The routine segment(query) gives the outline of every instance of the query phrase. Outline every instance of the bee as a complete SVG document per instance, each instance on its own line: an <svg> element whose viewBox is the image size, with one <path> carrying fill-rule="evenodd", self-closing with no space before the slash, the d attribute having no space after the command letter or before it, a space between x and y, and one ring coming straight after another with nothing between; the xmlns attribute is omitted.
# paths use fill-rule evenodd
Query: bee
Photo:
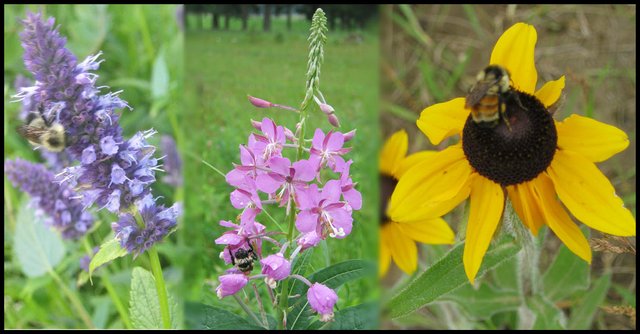
<svg viewBox="0 0 640 334"><path fill-rule="evenodd" d="M474 122L482 126L489 127L495 127L498 123L501 116L507 126L511 131L510 125L506 114L507 100L512 97L516 99L519 105L522 106L517 97L516 91L511 87L509 72L504 68L497 65L490 65L478 73L477 77L477 81L470 90L465 100L465 109L471 109L471 115Z"/></svg>
<svg viewBox="0 0 640 334"><path fill-rule="evenodd" d="M244 273L250 273L253 269L253 262L257 257L250 243L249 244L249 249L247 250L240 248L235 251L235 254L232 253L230 249L228 251L231 258L232 264L237 267L240 271Z"/></svg>
<svg viewBox="0 0 640 334"><path fill-rule="evenodd" d="M41 146L50 151L55 152L61 152L65 147L65 129L61 124L51 121L46 118L42 107L39 107L37 112L32 112L28 115L24 124L16 128L17 132L35 146Z"/></svg>

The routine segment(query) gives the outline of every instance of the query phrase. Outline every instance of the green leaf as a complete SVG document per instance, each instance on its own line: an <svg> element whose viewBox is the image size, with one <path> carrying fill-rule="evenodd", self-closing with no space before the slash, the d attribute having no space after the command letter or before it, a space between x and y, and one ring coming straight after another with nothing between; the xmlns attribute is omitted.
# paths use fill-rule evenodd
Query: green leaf
<svg viewBox="0 0 640 334"><path fill-rule="evenodd" d="M519 281L522 276L518 274L519 272L521 263L518 256L515 256L497 266L494 270L492 274L496 286L502 290L523 291L520 288L521 284Z"/></svg>
<svg viewBox="0 0 640 334"><path fill-rule="evenodd" d="M376 275L376 267L373 263L363 260L348 260L320 270L312 274L308 278L311 283L319 282L333 289L336 289L347 282L371 275ZM287 317L287 326L291 329L305 329L310 323L309 317L312 316L312 311L309 306L306 296L307 286L303 284L301 285L296 285L295 289L291 289L290 295L301 295L296 299L297 303Z"/></svg>
<svg viewBox="0 0 640 334"><path fill-rule="evenodd" d="M89 265L89 277L91 277L92 273L100 266L109 262L117 258L122 257L128 254L126 250L122 248L119 241L115 238L106 242L101 245L99 251L93 256Z"/></svg>
<svg viewBox="0 0 640 334"><path fill-rule="evenodd" d="M488 284L481 284L477 290L472 285L464 285L450 293L443 296L440 300L454 301L476 319L487 319L497 313L511 310L516 311L521 304L521 298L517 290L508 290L498 289Z"/></svg>
<svg viewBox="0 0 640 334"><path fill-rule="evenodd" d="M20 207L16 219L16 224L13 249L13 252L17 257L23 273L29 277L37 277L53 270L56 265L62 260L65 253L65 247L58 233L52 230L44 224L43 218L35 214L35 210L27 205L28 201L24 201Z"/></svg>
<svg viewBox="0 0 640 334"><path fill-rule="evenodd" d="M535 321L533 325L533 329L565 329L566 325L566 318L563 312L558 308L549 300L545 297L541 295L535 295L527 300L527 307L536 315Z"/></svg>
<svg viewBox="0 0 640 334"><path fill-rule="evenodd" d="M134 267L132 274L130 297L130 314L133 327L137 329L161 329L163 326L158 296L153 275L148 271L140 267ZM169 302L172 328L177 328L176 319L176 305L170 295L167 302Z"/></svg>
<svg viewBox="0 0 640 334"><path fill-rule="evenodd" d="M636 298L634 293L627 287L623 286L619 284L614 284L613 287L616 292L617 293L621 296L624 302L625 303L633 307L634 308L636 308Z"/></svg>
<svg viewBox="0 0 640 334"><path fill-rule="evenodd" d="M589 286L589 264L571 252L566 246L562 245L554 260L542 277L543 287L544 293L546 297L555 302L563 299L569 296L576 291L581 290L586 290Z"/></svg>
<svg viewBox="0 0 640 334"><path fill-rule="evenodd" d="M167 65L165 60L164 53L163 49L157 56L154 62L152 71L151 80L151 92L153 100L157 100L165 98L168 94L169 90L169 73Z"/></svg>
<svg viewBox="0 0 640 334"><path fill-rule="evenodd" d="M335 313L333 321L326 323L320 322L319 320L311 324L307 329L345 330L364 329L378 329L379 315L379 310L378 303L368 302L352 307L346 308Z"/></svg>
<svg viewBox="0 0 640 334"><path fill-rule="evenodd" d="M186 324L187 329L227 330L240 329L263 330L265 329L256 325L246 319L224 309L199 303L187 302L185 306Z"/></svg>
<svg viewBox="0 0 640 334"><path fill-rule="evenodd" d="M590 329L596 312L605 300L606 296L611 284L611 273L606 273L595 282L590 290L585 294L583 299L572 309L568 327L570 329L586 330Z"/></svg>
<svg viewBox="0 0 640 334"><path fill-rule="evenodd" d="M106 5L80 5L74 7L75 14L73 20L68 20L69 33L70 37L69 42L69 47L78 55L80 62L87 56L98 52L109 30L110 18L108 14Z"/></svg>
<svg viewBox="0 0 640 334"><path fill-rule="evenodd" d="M408 314L430 303L435 301L442 296L465 284L468 284L468 279L465 273L462 259L464 243L459 243L443 258L424 272L411 282L389 302L388 307L392 318L400 317ZM476 281L486 272L514 256L518 253L520 247L511 240L500 242L491 248L484 256L482 265L478 273Z"/></svg>

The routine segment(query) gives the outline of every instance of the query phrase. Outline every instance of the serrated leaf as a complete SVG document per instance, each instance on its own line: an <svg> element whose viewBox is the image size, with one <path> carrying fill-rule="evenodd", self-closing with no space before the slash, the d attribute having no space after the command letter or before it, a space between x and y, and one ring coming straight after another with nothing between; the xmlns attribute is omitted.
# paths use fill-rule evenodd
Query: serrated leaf
<svg viewBox="0 0 640 334"><path fill-rule="evenodd" d="M93 256L89 265L89 277L91 277L92 273L100 266L109 262L117 258L124 256L128 254L126 250L121 247L120 242L116 239L111 239L101 245L99 251Z"/></svg>
<svg viewBox="0 0 640 334"><path fill-rule="evenodd" d="M605 300L606 296L611 284L611 273L606 273L595 282L592 287L584 296L578 304L572 309L568 327L570 329L586 330L590 329L596 312Z"/></svg>
<svg viewBox="0 0 640 334"><path fill-rule="evenodd" d="M158 295L155 286L155 280L152 274L148 271L140 267L134 267L132 274L130 297L130 315L133 327L137 329L162 329L163 325ZM171 322L172 328L178 328L175 321L176 315L176 305L170 295L169 299Z"/></svg>
<svg viewBox="0 0 640 334"><path fill-rule="evenodd" d="M508 290L498 289L488 284L481 284L477 290L472 285L464 285L448 294L444 295L440 300L456 302L461 308L465 310L476 319L487 319L497 313L511 310L516 311L521 303L521 299L517 290Z"/></svg>
<svg viewBox="0 0 640 334"><path fill-rule="evenodd" d="M17 257L23 273L29 277L37 277L53 270L56 265L62 260L65 253L65 248L63 243L59 234L44 225L43 219L39 216L35 215L35 210L29 207L24 200L20 207L16 219L16 224L13 250Z"/></svg>
<svg viewBox="0 0 640 334"><path fill-rule="evenodd" d="M333 330L343 330L378 329L379 315L379 308L377 303L370 302L351 307L335 312L333 321L326 323L320 322L319 320L311 324L307 329L314 330L314 329Z"/></svg>
<svg viewBox="0 0 640 334"><path fill-rule="evenodd" d="M546 297L555 302L563 299L569 296L576 291L588 289L589 285L589 264L571 252L566 246L562 245L557 254L554 260L542 277L543 287L544 293Z"/></svg>
<svg viewBox="0 0 640 334"><path fill-rule="evenodd" d="M164 51L159 52L159 53L154 61L151 78L151 91L153 100L158 100L164 98L168 95L169 89L169 72L165 58Z"/></svg>
<svg viewBox="0 0 640 334"><path fill-rule="evenodd" d="M535 321L533 327L534 330L541 329L549 330L550 329L565 329L566 325L566 318L563 312L544 296L540 295L535 295L527 299L527 306L535 315Z"/></svg>
<svg viewBox="0 0 640 334"><path fill-rule="evenodd" d="M390 301L388 307L392 318L400 317L408 314L430 303L435 301L442 296L465 284L468 284L468 279L465 273L462 258L464 247L464 243L459 243L443 258L424 272L411 282ZM496 246L490 248L488 252L484 256L482 265L476 277L480 278L484 273L516 255L520 249L520 245L516 244L511 240L507 240L498 243Z"/></svg>
<svg viewBox="0 0 640 334"><path fill-rule="evenodd" d="M320 270L312 274L308 277L309 281L313 283L317 282L325 285L330 288L335 289L347 282L371 275L376 275L376 268L374 264L368 261L362 260L348 260ZM301 299L287 316L287 327L293 329L305 329L310 323L309 317L313 315L309 306L306 297L307 285L294 285L295 289L291 289L290 295L294 295L299 294Z"/></svg>
<svg viewBox="0 0 640 334"><path fill-rule="evenodd" d="M187 302L185 306L186 324L187 329L227 330L242 329L251 329L255 330L259 329L263 330L265 329L229 311L216 307L199 303Z"/></svg>

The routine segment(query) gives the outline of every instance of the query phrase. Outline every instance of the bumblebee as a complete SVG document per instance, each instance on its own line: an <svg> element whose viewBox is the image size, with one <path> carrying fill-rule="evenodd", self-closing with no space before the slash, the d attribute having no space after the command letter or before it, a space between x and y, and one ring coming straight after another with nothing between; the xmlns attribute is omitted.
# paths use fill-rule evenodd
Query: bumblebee
<svg viewBox="0 0 640 334"><path fill-rule="evenodd" d="M253 269L253 262L257 257L250 243L249 244L249 249L247 250L240 248L235 251L235 255L230 249L228 251L231 258L232 264L237 267L240 271L244 273L250 273Z"/></svg>
<svg viewBox="0 0 640 334"><path fill-rule="evenodd" d="M515 98L520 106L522 106L517 97L517 92L510 86L510 77L508 71L503 67L496 65L490 65L478 73L477 77L477 81L470 90L465 100L465 108L471 110L471 115L474 122L484 127L495 127L499 122L501 116L510 130L510 125L506 114L507 100L511 98Z"/></svg>
<svg viewBox="0 0 640 334"><path fill-rule="evenodd" d="M48 150L54 152L61 152L65 147L65 129L61 124L47 120L44 114L42 107L39 107L37 112L32 112L28 115L24 124L16 128L17 132L26 139L33 145L39 147L43 147Z"/></svg>

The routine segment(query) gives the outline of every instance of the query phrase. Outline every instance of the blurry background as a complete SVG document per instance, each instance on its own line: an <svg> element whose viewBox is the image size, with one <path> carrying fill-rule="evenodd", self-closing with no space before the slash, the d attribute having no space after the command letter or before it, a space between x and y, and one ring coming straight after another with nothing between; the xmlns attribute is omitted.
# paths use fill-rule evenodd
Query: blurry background
<svg viewBox="0 0 640 334"><path fill-rule="evenodd" d="M626 150L598 165L612 182L618 194L635 216L636 202L636 7L632 5L583 6L537 5L415 5L383 6L381 21L381 127L384 139L399 129L406 129L409 135L409 153L434 148L414 124L422 110L430 105L465 95L475 80L475 75L488 64L493 46L502 32L516 22L532 24L537 29L536 64L538 75L538 88L547 81L566 75L565 104L555 115L555 119L564 119L573 113L594 118L622 129L628 134L631 144ZM594 255L591 273L594 280L606 273L612 273L611 286L606 291L606 296L597 308L591 329L635 329L636 260L635 255L635 238L616 239L592 230L591 239ZM486 312L489 303L473 312L472 306L460 311L460 305L473 305L471 299L458 299L457 303L448 301L424 308L409 318L385 322L385 328L514 328L518 317L515 312ZM559 310L569 315L572 307L584 301L586 291L594 289L587 279L581 288L555 303ZM551 237L544 242L542 269L552 261L560 244L557 238ZM423 246L420 269L430 265L442 252L442 247ZM384 285L392 286L403 276L397 268L387 278ZM454 213L446 218L456 231L461 212ZM442 143L440 149L459 139L453 138ZM478 306L484 300L476 294ZM616 308L625 305L633 308Z"/></svg>
<svg viewBox="0 0 640 334"><path fill-rule="evenodd" d="M233 168L232 162L239 163L239 144L246 144L249 135L254 129L249 121L269 117L279 124L294 130L299 114L279 109L257 109L248 102L247 94L276 103L298 107L304 97L308 54L308 40L311 15L317 7L305 5L188 5L186 9L186 74L185 89L187 113L181 120L189 138L185 151L187 183L186 216L188 239L191 245L188 270L185 276L185 296L189 300L223 308L245 316L232 297L218 300L211 286L202 283L207 279L217 284L217 277L230 267L218 257L223 248L213 242L226 229L219 226L219 220L234 220L240 211L230 206L229 195L233 189L222 176L200 161L204 160L225 174ZM307 274L348 259L377 259L377 179L378 121L378 66L379 56L377 7L373 6L345 6L323 5L329 24L320 87L328 103L334 107L341 123L341 132L357 129L355 139L344 145L353 149L346 158L355 160L350 172L363 196L363 209L354 213L354 229L343 241L330 238L314 250ZM373 275L369 279L354 281L340 288L338 309L377 299L377 279ZM310 103L307 129L320 127L326 132L332 128L315 103ZM269 213L282 222L284 210L271 206ZM257 219L271 230L278 230L262 213ZM255 299L252 295L249 302L255 306ZM308 138L314 131L307 130Z"/></svg>
<svg viewBox="0 0 640 334"><path fill-rule="evenodd" d="M15 92L14 82L19 75L34 80L25 68L22 58L23 52L18 35L23 29L20 21L26 17L26 11L41 12L45 18L53 16L62 36L67 37L67 46L81 62L89 55L102 51L100 68L95 73L99 76L95 86L109 86L104 91L123 91L120 96L132 109L117 110L125 138L139 131L153 128L160 132L148 140L157 147L155 157L159 158L165 154L159 146L162 135L170 135L182 146L182 137L177 119L185 111L181 102L183 77L183 39L181 6L152 6L84 5L28 6L4 5L4 159L19 157L34 162L42 162L42 156L14 130L22 122L18 118L21 102L10 103ZM4 328L84 328L67 299L51 275L31 275L24 262L19 261L15 248L29 241L15 234L15 226L20 223L19 211L28 203L28 196L12 186L5 177L4 190ZM60 242L58 233L48 232L48 245L34 245L30 251L37 257L39 247L47 249L48 255L60 259L55 263L50 263L64 284L74 291L91 316L92 321L97 328L123 328L123 324L100 279L101 269L94 274L93 286L86 281L86 274L79 267L79 259L87 254L83 244L95 246L114 236L109 225L118 218L104 209L95 214L99 222L95 230L81 240ZM179 295L173 293L182 280L182 265L188 261L182 257L184 244L181 237L183 221L178 221L179 230L160 244L158 248L169 292L179 301ZM141 265L147 267L148 257L142 256L135 260L129 255L108 265L115 290L128 310L131 268ZM175 201L182 201L182 187L174 187L162 182L165 173L157 172L157 181L152 187L154 196L163 196L159 203L170 205ZM53 244L62 246L48 249Z"/></svg>

